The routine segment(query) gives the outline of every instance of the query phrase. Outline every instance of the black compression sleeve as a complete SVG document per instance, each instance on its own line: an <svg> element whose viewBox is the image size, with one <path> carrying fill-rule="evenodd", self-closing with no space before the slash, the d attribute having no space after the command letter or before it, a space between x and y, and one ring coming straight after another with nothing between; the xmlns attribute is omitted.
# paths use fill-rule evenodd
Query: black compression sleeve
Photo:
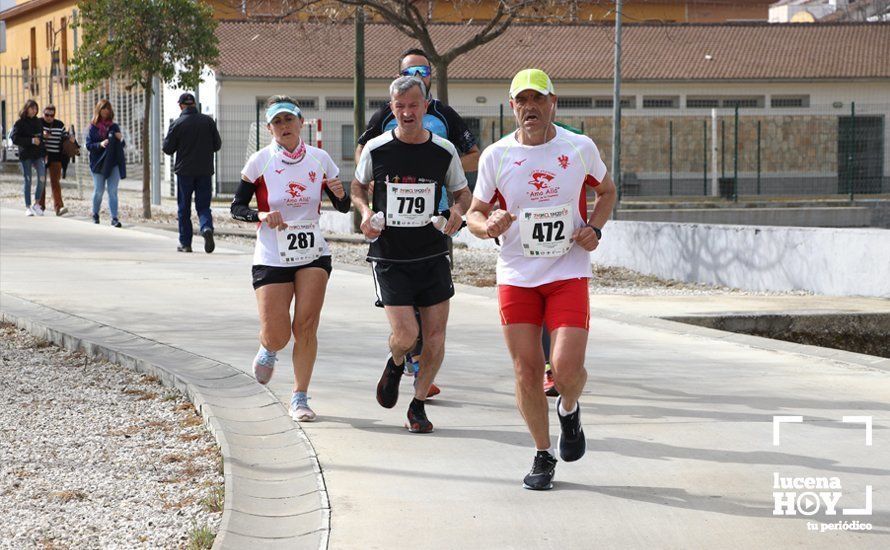
<svg viewBox="0 0 890 550"><path fill-rule="evenodd" d="M258 211L250 208L250 204L255 192L256 186L246 181L242 180L237 188L230 210L232 217L237 220L249 222L260 222L259 218Z"/></svg>
<svg viewBox="0 0 890 550"><path fill-rule="evenodd" d="M339 212L344 213L348 212L351 204L351 199L349 193L344 186L344 194L343 198L338 199L329 188L325 187L324 186L324 190L335 209Z"/></svg>

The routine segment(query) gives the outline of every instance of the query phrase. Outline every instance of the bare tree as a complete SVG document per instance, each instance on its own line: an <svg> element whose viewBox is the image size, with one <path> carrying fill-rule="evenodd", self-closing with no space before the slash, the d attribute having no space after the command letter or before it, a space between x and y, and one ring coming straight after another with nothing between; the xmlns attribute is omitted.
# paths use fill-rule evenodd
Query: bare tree
<svg viewBox="0 0 890 550"><path fill-rule="evenodd" d="M823 18L822 21L829 22L875 22L890 21L890 0L861 0L854 3L849 3L841 7L831 14Z"/></svg>
<svg viewBox="0 0 890 550"><path fill-rule="evenodd" d="M551 22L573 20L576 16L578 3L601 3L597 0L499 0L495 2L483 0L457 0L446 3L452 7L456 19L473 28L476 32L464 42L445 50L435 43L431 32L433 24L438 22L433 17L435 1L429 0L274 0L262 2L262 9L253 2L239 2L244 15L267 17L271 16L282 19L323 17L336 20L350 19L356 8L364 8L369 14L390 24L403 34L416 41L426 53L436 72L437 97L444 102L448 102L448 67L459 56L498 38L515 22L547 21ZM476 20L462 15L473 13L483 13L488 6L487 19ZM252 11L252 5L257 8L263 11Z"/></svg>

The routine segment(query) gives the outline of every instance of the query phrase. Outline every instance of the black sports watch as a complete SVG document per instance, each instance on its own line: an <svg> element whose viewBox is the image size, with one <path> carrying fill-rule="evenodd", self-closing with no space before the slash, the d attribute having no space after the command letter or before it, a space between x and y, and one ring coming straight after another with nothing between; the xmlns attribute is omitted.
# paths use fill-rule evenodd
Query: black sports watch
<svg viewBox="0 0 890 550"><path fill-rule="evenodd" d="M598 241L602 239L602 231L600 228L596 227L589 223L585 224L592 229L595 233L597 237Z"/></svg>

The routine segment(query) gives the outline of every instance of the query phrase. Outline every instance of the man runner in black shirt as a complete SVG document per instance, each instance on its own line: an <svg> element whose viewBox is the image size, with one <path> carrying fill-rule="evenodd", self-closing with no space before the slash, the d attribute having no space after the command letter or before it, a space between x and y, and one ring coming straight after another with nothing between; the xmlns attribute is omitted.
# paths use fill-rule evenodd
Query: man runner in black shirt
<svg viewBox="0 0 890 550"><path fill-rule="evenodd" d="M402 53L399 64L399 75L404 76L414 76L422 81L427 91L428 108L422 119L424 128L451 142L457 149L464 172L476 172L480 151L475 137L459 114L447 105L431 97L432 67L423 49L411 48ZM357 165L362 151L368 141L396 127L395 117L388 103L381 106L372 116L367 127L358 140L355 156ZM407 370L409 375L417 368L417 361L423 349L423 340L419 337L417 345L408 355L409 362ZM448 197L443 194L439 207L444 210L448 208ZM436 385L432 383L428 397L436 396L440 391ZM415 309L415 315L420 323L419 312Z"/></svg>
<svg viewBox="0 0 890 550"><path fill-rule="evenodd" d="M385 409L394 407L398 399L399 384L404 368L405 355L413 349L420 329L413 311L415 305L420 311L424 344L414 396L408 411L408 430L418 433L432 432L433 426L425 415L424 402L444 356L444 340L450 300L454 293L448 258L447 236L461 228L462 217L470 203L470 193L457 151L450 142L424 128L423 115L429 106L423 80L404 75L390 85L391 107L398 127L369 141L362 151L352 185L352 201L362 218L361 231L371 242L367 259L371 262L380 300L383 304L392 329L389 341L391 353L377 387L377 400ZM445 212L439 209L440 198L447 190L453 194L454 205ZM433 215L447 216L447 222L440 232L430 221ZM374 211L369 205L368 184L375 181L373 196ZM376 215L386 224L383 228L371 219Z"/></svg>

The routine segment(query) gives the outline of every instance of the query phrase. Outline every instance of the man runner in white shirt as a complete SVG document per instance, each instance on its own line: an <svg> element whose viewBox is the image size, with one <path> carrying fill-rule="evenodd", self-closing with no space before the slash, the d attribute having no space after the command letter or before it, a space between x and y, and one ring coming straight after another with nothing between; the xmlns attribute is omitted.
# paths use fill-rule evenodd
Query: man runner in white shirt
<svg viewBox="0 0 890 550"><path fill-rule="evenodd" d="M499 308L506 342L515 367L517 403L538 449L530 473L524 477L524 488L539 490L550 489L557 461L551 448L547 399L541 387L545 361L541 345L542 323L551 331L552 347L550 359L559 396L556 405L561 427L559 446L560 457L568 462L580 459L586 451L578 401L588 376L584 367L589 321L588 281L592 273L589 253L596 248L615 201L617 191L592 139L569 132L552 124L558 101L550 78L540 69L526 69L515 75L510 88L510 101L519 129L484 150L480 159L478 178L467 220L470 231L479 238L500 238L501 246L497 266ZM597 196L592 214L588 218L585 188L592 187Z"/></svg>

